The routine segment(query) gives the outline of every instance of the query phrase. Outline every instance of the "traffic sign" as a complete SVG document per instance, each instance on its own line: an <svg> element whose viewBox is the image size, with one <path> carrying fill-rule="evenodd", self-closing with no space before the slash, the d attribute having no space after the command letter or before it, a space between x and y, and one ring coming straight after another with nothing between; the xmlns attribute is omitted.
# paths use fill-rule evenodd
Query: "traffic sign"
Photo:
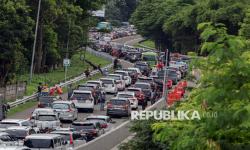
<svg viewBox="0 0 250 150"><path fill-rule="evenodd" d="M70 66L70 59L67 59L67 58L63 60L63 66L66 67Z"/></svg>

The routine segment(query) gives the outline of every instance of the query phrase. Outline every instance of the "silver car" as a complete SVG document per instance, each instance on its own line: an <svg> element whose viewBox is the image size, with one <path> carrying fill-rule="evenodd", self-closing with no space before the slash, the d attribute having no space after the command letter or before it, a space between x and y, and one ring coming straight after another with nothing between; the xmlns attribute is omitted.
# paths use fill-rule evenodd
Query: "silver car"
<svg viewBox="0 0 250 150"><path fill-rule="evenodd" d="M35 124L40 130L40 132L47 132L48 130L52 130L60 127L61 125L60 121L57 114L55 113L39 113L41 114L37 114L37 115L34 122L35 122Z"/></svg>
<svg viewBox="0 0 250 150"><path fill-rule="evenodd" d="M59 119L62 120L72 121L76 120L78 116L78 112L76 108L74 103L71 101L55 101L54 103L53 101L52 108L56 111L54 112L58 113Z"/></svg>

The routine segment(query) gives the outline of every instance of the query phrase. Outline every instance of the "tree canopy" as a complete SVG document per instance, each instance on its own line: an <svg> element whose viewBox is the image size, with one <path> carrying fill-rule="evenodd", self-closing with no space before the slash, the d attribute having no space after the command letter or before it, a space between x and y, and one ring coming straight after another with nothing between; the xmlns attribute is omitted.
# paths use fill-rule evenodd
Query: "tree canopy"
<svg viewBox="0 0 250 150"><path fill-rule="evenodd" d="M102 7L105 2L104 0L93 0L89 1L81 0L76 1L66 0L57 1L53 0L41 0L41 9L40 13L36 49L35 54L35 63L34 72L39 73L54 69L62 64L62 59L68 54L69 59L74 54L77 49L83 45L87 38L88 26L92 19L89 19L90 15L90 10L96 10ZM1 5L0 6L0 61L1 62L0 69L1 69L0 76L0 85L4 85L14 79L17 74L22 74L28 72L31 61L32 49L34 39L35 25L38 7L38 0L0 0ZM67 52L67 46L69 49Z"/></svg>
<svg viewBox="0 0 250 150"><path fill-rule="evenodd" d="M197 29L197 24L204 22L223 23L228 29L229 34L233 34L234 35L238 34L240 27L240 23L242 23L246 13L245 13L248 7L250 2L246 0L232 1L234 0L157 0L153 1L149 0L141 0L138 5L137 9L133 14L131 18L132 23L137 27L139 32L144 36L154 40L158 49L162 50L166 47L174 51L178 51L184 53L188 51L194 51L199 52L199 46L201 42L199 38L199 32Z"/></svg>

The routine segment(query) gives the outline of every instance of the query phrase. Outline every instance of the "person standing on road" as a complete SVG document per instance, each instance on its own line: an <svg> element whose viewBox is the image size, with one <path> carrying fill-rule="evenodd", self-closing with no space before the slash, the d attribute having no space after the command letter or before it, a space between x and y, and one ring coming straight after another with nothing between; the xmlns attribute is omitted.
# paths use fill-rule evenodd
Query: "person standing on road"
<svg viewBox="0 0 250 150"><path fill-rule="evenodd" d="M90 75L90 72L88 67L84 72L87 79Z"/></svg>
<svg viewBox="0 0 250 150"><path fill-rule="evenodd" d="M41 97L42 87L42 83L40 81L39 84L37 88L38 95L37 100L39 100L40 95Z"/></svg>
<svg viewBox="0 0 250 150"><path fill-rule="evenodd" d="M106 99L105 98L105 94L103 94L105 93L101 94L100 105L100 111L104 111L104 106Z"/></svg>
<svg viewBox="0 0 250 150"><path fill-rule="evenodd" d="M100 72L103 76L103 72L101 68L101 64L99 64L97 68Z"/></svg>
<svg viewBox="0 0 250 150"><path fill-rule="evenodd" d="M114 70L117 69L118 65L118 58L115 58L114 63L113 61L113 66Z"/></svg>

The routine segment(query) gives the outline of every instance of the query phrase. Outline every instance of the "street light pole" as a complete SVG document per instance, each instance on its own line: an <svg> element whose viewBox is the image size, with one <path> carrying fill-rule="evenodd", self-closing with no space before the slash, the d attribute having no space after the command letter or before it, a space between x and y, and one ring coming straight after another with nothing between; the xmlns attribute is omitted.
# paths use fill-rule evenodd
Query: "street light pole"
<svg viewBox="0 0 250 150"><path fill-rule="evenodd" d="M167 50L166 57L166 61L164 69L164 76L163 91L163 97L165 102L166 100L166 108L167 106L167 101L168 87L167 89L166 85L167 87L166 82L168 75L168 71L167 67L169 66L167 66L168 62L167 64L168 60L168 48Z"/></svg>
<svg viewBox="0 0 250 150"><path fill-rule="evenodd" d="M39 22L40 11L41 5L41 0L39 0L38 7L37 17L36 22L35 34L33 46L32 58L31 62L30 73L29 82L33 81L32 80L33 70L34 63L35 51L36 46L37 34Z"/></svg>

